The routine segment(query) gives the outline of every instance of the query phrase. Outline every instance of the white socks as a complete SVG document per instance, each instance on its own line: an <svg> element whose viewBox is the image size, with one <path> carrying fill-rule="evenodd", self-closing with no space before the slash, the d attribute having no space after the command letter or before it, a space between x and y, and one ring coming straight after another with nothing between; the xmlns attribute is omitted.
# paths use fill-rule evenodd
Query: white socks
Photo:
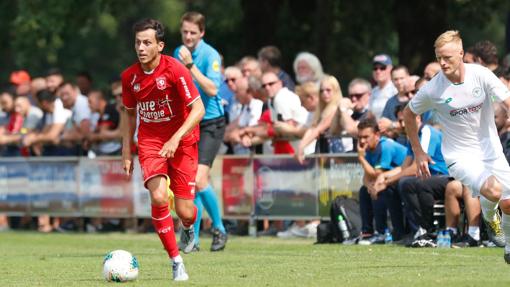
<svg viewBox="0 0 510 287"><path fill-rule="evenodd" d="M483 196L479 196L481 206L482 214L483 218L487 221L493 221L494 219L495 214L497 210L498 202L492 202L487 199Z"/></svg>
<svg viewBox="0 0 510 287"><path fill-rule="evenodd" d="M172 258L172 261L177 263L181 263L183 262L183 258L179 255L177 256Z"/></svg>
<svg viewBox="0 0 510 287"><path fill-rule="evenodd" d="M505 248L505 253L510 253L510 245L509 247L510 239L510 215L507 215L503 213L502 216L502 221L501 226L505 234L505 243L506 241Z"/></svg>
<svg viewBox="0 0 510 287"><path fill-rule="evenodd" d="M480 239L480 230L479 226L469 226L468 231L469 236L470 236L477 241L481 240Z"/></svg>

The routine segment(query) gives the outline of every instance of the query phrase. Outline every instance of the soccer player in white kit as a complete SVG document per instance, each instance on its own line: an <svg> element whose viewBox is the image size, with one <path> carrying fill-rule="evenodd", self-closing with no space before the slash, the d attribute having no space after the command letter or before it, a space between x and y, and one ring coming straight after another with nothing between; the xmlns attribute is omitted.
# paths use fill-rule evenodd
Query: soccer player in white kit
<svg viewBox="0 0 510 287"><path fill-rule="evenodd" d="M424 178L430 177L428 163L433 161L420 146L415 118L417 115L433 108L443 129L443 139L442 150L450 175L471 189L474 197L479 195L484 219L488 224L492 242L505 247L504 260L510 264L510 167L502 151L494 120L493 101L502 101L510 108L510 92L491 71L480 65L463 63L463 51L462 40L458 31L446 31L437 38L434 45L437 60L441 66L441 71L426 84L409 103L404 112L405 127L416 158L419 175ZM501 226L497 207L498 203L503 213Z"/></svg>

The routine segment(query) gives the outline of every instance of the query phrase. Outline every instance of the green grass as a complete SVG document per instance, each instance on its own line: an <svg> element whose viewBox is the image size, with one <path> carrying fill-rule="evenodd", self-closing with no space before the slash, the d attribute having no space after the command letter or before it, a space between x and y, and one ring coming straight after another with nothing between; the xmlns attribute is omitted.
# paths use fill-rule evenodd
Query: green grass
<svg viewBox="0 0 510 287"><path fill-rule="evenodd" d="M275 238L261 238L231 237L226 250L218 253L211 253L205 248L201 252L183 256L191 281L177 284L171 281L170 265L156 235L152 234L113 234L101 235L79 234L43 234L23 232L0 233L0 286L169 286L178 285L203 286L402 286L510 286L510 267L505 264L502 257L503 250L498 248L444 249L415 249L392 246L365 246L313 245L311 240L283 240ZM140 263L140 274L137 281L128 283L108 283L103 280L101 271L103 255L114 249L124 249L134 253ZM203 248L211 244L207 238L202 241Z"/></svg>

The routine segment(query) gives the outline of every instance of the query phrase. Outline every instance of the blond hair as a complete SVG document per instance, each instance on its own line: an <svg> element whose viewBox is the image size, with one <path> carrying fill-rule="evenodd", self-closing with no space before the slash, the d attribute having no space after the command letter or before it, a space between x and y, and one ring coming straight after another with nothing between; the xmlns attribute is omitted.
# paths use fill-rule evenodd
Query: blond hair
<svg viewBox="0 0 510 287"><path fill-rule="evenodd" d="M434 44L434 48L439 48L445 45L445 44L453 42L459 44L462 48L462 40L460 34L460 32L456 30L448 30L440 35L436 40Z"/></svg>
<svg viewBox="0 0 510 287"><path fill-rule="evenodd" d="M334 113L338 106L342 97L342 93L339 82L334 76L325 74L320 83L321 90L324 83L328 83L332 88L332 98L329 103L325 103L319 94L319 102L316 111L314 115L313 124L315 126L320 122L322 118L327 117L330 113Z"/></svg>

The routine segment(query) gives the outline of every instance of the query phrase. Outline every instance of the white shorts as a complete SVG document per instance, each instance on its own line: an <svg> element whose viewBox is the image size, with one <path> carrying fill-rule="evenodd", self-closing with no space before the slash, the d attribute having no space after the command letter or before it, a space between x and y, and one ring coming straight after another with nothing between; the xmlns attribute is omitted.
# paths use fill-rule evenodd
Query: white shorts
<svg viewBox="0 0 510 287"><path fill-rule="evenodd" d="M475 197L480 195L480 190L485 182L490 176L494 175L499 182L504 186L500 200L510 199L510 167L505 157L501 156L493 160L483 160L466 157L457 161L448 167L449 175L460 181L469 188L471 188L472 196Z"/></svg>

